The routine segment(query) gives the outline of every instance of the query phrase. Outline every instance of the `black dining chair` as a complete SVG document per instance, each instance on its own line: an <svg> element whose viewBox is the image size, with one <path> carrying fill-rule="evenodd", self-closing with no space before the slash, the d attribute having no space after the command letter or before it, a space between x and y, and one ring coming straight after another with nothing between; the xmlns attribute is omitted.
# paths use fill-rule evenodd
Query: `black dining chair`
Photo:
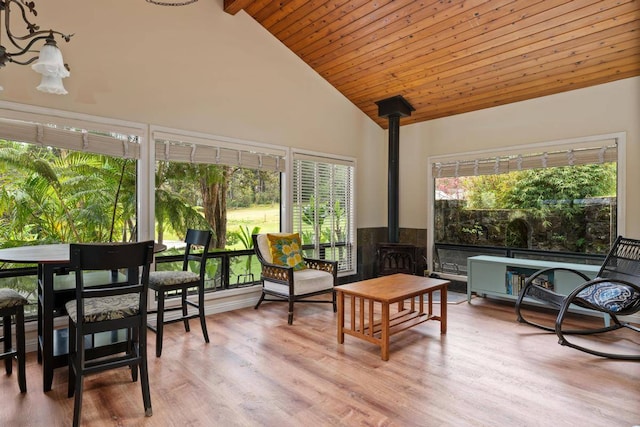
<svg viewBox="0 0 640 427"><path fill-rule="evenodd" d="M5 370L8 376L12 374L13 362L14 357L17 361L19 390L23 393L27 392L26 381L25 356L25 336L24 313L24 307L28 302L26 298L13 289L3 288L0 291L0 316L3 322L3 335L0 340L4 342L3 352L0 355L0 360L5 360ZM16 348L12 346L12 335L11 331L12 317L15 317Z"/></svg>
<svg viewBox="0 0 640 427"><path fill-rule="evenodd" d="M154 241L135 243L87 244L70 244L70 268L75 272L76 284L76 299L64 304L69 316L69 373L68 392L69 398L75 394L73 425L78 427L81 417L83 378L88 375L116 368L127 367L131 369L132 380L137 381L139 368L145 416L152 416L147 364L147 297L150 266L153 261ZM126 335L124 343L117 343L115 347L99 348L88 346L85 337L104 332L115 334L124 330ZM109 283L85 285L85 275L97 270L111 271Z"/></svg>
<svg viewBox="0 0 640 427"><path fill-rule="evenodd" d="M156 326L149 324L148 328L156 332L156 357L160 357L162 352L163 332L164 324L183 321L186 332L190 332L189 319L199 318L205 342L210 343L206 324L204 291L206 268L206 258L212 237L212 232L208 230L202 230L188 229L185 238L186 245L181 270L155 271L150 273L149 288L157 292L157 309L149 312L157 314L156 319ZM179 306L165 307L166 298L175 296L176 292L180 294L181 302ZM173 311L182 310L182 316L175 318L165 318L165 312ZM189 290L197 287L197 303L189 299ZM198 313L189 314L189 306L196 308ZM193 262L195 272L189 268Z"/></svg>

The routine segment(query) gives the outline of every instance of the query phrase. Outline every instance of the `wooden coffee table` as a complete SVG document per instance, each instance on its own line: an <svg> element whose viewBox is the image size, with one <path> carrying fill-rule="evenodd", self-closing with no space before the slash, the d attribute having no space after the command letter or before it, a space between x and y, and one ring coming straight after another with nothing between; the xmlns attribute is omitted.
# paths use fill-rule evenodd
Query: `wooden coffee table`
<svg viewBox="0 0 640 427"><path fill-rule="evenodd" d="M343 344L345 333L375 344L381 347L381 359L387 361L389 358L389 337L399 332L430 320L440 320L440 334L446 334L447 324L447 289L449 281L405 274L396 274L334 287L337 293L338 316L337 337L339 344ZM440 311L439 316L433 314L433 299L431 294L435 291L440 291ZM345 325L345 296L348 296L350 311L349 322ZM390 306L397 303L397 311L391 313ZM427 312L424 312L425 294L427 298Z"/></svg>

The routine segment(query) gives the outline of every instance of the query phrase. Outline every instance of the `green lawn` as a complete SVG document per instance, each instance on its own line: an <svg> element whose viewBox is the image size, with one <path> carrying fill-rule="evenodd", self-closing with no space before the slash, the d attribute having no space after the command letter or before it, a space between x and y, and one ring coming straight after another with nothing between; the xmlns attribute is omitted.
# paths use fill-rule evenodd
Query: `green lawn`
<svg viewBox="0 0 640 427"><path fill-rule="evenodd" d="M279 229L280 221L279 206L275 205L271 206L257 206L248 208L229 210L227 212L227 230L232 231L237 230L239 226L247 226L251 229L256 226L260 227L261 231L277 232Z"/></svg>
<svg viewBox="0 0 640 427"><path fill-rule="evenodd" d="M250 233L255 226L260 227L260 232L278 232L280 225L279 205L270 205L266 206L262 205L248 208L238 209L231 209L227 211L227 233L238 231L241 226L247 226ZM164 237L165 241L180 240L173 233L167 230ZM245 249L241 242L238 243L227 248L229 249Z"/></svg>
<svg viewBox="0 0 640 427"><path fill-rule="evenodd" d="M278 204L271 206L257 206L248 208L227 210L227 234L238 230L242 227L248 227L250 233L254 227L260 227L260 232L278 232L280 225L280 214ZM243 244L239 242L227 248L229 249L244 249Z"/></svg>

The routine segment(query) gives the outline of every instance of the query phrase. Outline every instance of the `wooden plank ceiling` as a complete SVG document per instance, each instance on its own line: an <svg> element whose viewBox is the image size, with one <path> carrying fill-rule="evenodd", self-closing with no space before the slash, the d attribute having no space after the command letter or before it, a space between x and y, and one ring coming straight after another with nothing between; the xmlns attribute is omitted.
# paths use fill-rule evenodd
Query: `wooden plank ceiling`
<svg viewBox="0 0 640 427"><path fill-rule="evenodd" d="M387 119L379 118L375 101L401 94L417 110L400 121L404 125L567 91L640 75L640 1L628 0L383 0L224 0L224 10L232 15L243 10L283 43L383 128L387 128Z"/></svg>

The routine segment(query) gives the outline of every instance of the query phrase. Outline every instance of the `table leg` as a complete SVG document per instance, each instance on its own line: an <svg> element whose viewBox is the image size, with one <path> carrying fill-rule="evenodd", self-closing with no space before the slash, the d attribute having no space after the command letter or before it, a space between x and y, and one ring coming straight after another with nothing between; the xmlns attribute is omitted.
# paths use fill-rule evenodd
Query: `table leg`
<svg viewBox="0 0 640 427"><path fill-rule="evenodd" d="M337 330L337 339L339 344L344 344L344 322L345 318L344 309L344 293L340 291L337 291L337 309L338 313Z"/></svg>
<svg viewBox="0 0 640 427"><path fill-rule="evenodd" d="M44 392L50 391L52 387L53 375L53 326L54 308L53 293L54 271L55 265L51 264L43 264L39 269L39 286L42 292L39 310L38 328L40 336L40 343L38 343L38 349L43 368L43 388Z"/></svg>
<svg viewBox="0 0 640 427"><path fill-rule="evenodd" d="M441 311L440 316L441 330L441 334L446 334L447 330L447 286L443 286L440 290L440 307Z"/></svg>
<svg viewBox="0 0 640 427"><path fill-rule="evenodd" d="M42 336L43 332L43 313L44 311L42 306L43 290L43 285L42 283L44 278L43 265L38 263L37 272L37 336L37 340L36 344L37 348L37 360L38 364L42 364L42 350L40 340Z"/></svg>
<svg viewBox="0 0 640 427"><path fill-rule="evenodd" d="M381 330L381 356L382 360L387 361L389 360L389 332L390 314L389 303L382 302L382 307Z"/></svg>

